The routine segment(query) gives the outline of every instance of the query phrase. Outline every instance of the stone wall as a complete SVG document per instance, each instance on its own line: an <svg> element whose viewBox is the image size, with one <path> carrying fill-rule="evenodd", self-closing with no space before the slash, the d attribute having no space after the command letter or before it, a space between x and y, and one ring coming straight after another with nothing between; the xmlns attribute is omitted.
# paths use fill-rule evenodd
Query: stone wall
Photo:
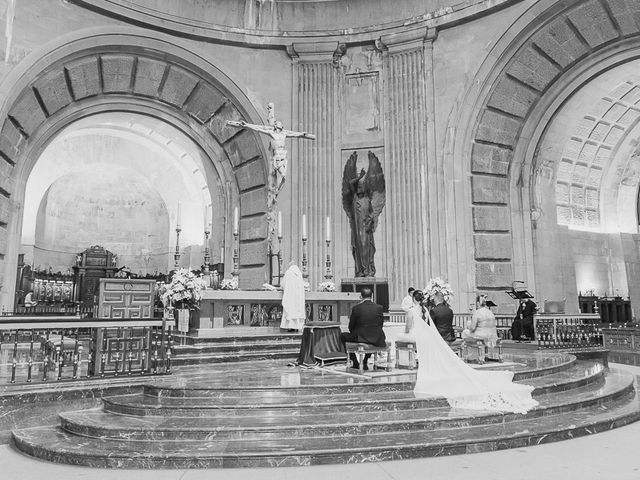
<svg viewBox="0 0 640 480"><path fill-rule="evenodd" d="M195 15L202 2L187 3L179 14L186 20L180 25L170 18L171 2L152 2L157 8L151 15L141 0L127 18L121 15L122 1L109 2L112 8L97 7L98 2L75 0L60 7L58 2L19 2L8 63L0 68L4 103L0 147L5 163L0 170L0 223L0 237L7 238L5 260L14 262L12 235L19 223L9 212L19 213L21 183L29 172L21 163L35 162L46 132L99 108L126 108L142 111L179 126L214 159L221 183L211 193L224 201L224 242L230 246L230 220L234 205L241 205L241 285L254 287L266 280L266 249L264 221L267 144L265 138L224 125L228 119L266 123L266 103L276 103L276 115L288 128L316 133L317 141L294 140L289 144L290 172L279 206L285 219L284 258L301 260L300 225L303 212L309 220L309 261L312 286L322 280L325 254L325 218L331 217L335 279L353 276L348 223L341 205L340 189L344 164L352 150L363 156L371 149L381 160L386 179L387 202L376 233L378 276L390 278L393 303L399 301L407 285L422 285L432 276L448 277L457 293L454 308L464 311L478 289L499 295L515 280L525 280L538 299L547 295L544 285L560 285L564 296L575 297L577 278L572 248L594 240L615 250L616 265L628 264L615 281L622 282L634 262L629 241L573 234L547 219L539 222L533 191L537 167L534 152L546 124L581 70L606 67L606 59L621 52L616 45L635 45L640 31L640 6L631 0L538 0L483 2L406 1L374 9L360 2L330 25L322 22L332 16L313 17L323 9L343 9L345 2L266 3L256 12L247 9L256 2L221 4L219 15ZM596 254L577 261L596 267ZM353 30L339 29L351 23Z"/></svg>

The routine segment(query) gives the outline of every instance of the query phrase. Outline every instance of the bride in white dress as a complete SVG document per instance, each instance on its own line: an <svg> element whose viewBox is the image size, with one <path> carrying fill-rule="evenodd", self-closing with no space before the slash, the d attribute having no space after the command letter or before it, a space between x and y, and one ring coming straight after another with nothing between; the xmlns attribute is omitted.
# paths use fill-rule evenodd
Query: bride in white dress
<svg viewBox="0 0 640 480"><path fill-rule="evenodd" d="M414 296L414 305L409 312L413 324L412 333L416 341L416 347L419 358L419 363L414 393L417 398L445 397L452 408L483 410L506 412L525 413L539 404L531 397L532 386L513 383L513 371L483 371L474 369L459 358L442 338L430 317L426 307L422 306L423 296L422 291L415 291Z"/></svg>

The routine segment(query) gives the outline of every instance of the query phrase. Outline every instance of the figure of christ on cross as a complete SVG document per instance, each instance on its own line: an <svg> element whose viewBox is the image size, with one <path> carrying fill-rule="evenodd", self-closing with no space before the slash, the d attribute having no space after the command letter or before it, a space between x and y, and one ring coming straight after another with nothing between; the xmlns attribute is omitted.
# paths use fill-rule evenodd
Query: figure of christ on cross
<svg viewBox="0 0 640 480"><path fill-rule="evenodd" d="M273 112L273 104L270 102L267 108L271 125L264 125L250 124L243 121L226 121L228 125L246 128L267 135L271 138L270 142L271 162L271 178L269 207L272 209L276 202L277 197L285 182L287 171L287 152L285 142L287 138L303 138L315 140L317 136L304 132L297 132L284 129L281 121L275 119Z"/></svg>

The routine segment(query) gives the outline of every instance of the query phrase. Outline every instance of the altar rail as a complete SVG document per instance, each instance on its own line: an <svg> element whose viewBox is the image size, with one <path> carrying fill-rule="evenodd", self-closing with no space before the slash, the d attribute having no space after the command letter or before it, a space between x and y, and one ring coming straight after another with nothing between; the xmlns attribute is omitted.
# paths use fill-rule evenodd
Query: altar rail
<svg viewBox="0 0 640 480"><path fill-rule="evenodd" d="M8 311L2 310L1 314L3 317L10 316L64 316L78 316L84 318L90 318L94 316L94 307L89 307L78 305L48 305L45 304L28 307L24 306L16 306L13 311Z"/></svg>
<svg viewBox="0 0 640 480"><path fill-rule="evenodd" d="M600 323L600 316L596 314L539 314L534 317L534 329L539 349L563 348L598 347L603 345L602 329L613 325ZM501 315L496 315L497 332L499 337L504 340L511 340L511 327L514 317L513 315ZM455 331L459 335L471 318L472 313L455 313L453 322ZM395 310L390 312L385 320L394 323L405 323L405 312Z"/></svg>
<svg viewBox="0 0 640 480"><path fill-rule="evenodd" d="M88 320L64 316L40 317L4 316L0 318L0 382L19 383L77 380L124 376L169 374L171 370L171 350L173 342L173 325L167 325L167 329L163 328L163 321L155 319L117 320L103 319Z"/></svg>

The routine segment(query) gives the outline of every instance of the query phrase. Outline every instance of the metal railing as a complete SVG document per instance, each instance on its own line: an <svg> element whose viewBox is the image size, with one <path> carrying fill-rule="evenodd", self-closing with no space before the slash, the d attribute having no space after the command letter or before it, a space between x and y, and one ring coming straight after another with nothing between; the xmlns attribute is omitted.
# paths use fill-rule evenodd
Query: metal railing
<svg viewBox="0 0 640 480"><path fill-rule="evenodd" d="M590 347L602 346L602 328L607 328L612 324L601 324L599 314L539 314L534 316L534 329L539 349ZM514 319L513 315L496 314L495 316L498 336L503 340L512 340L511 327ZM462 331L471 319L472 313L455 313L453 323L454 328L458 334ZM405 312L394 310L389 312L386 321L393 323L405 323Z"/></svg>
<svg viewBox="0 0 640 480"><path fill-rule="evenodd" d="M64 316L39 317L3 316L0 320L0 382L17 383L56 380L75 380L122 376L171 374L171 349L173 345L173 322L165 327L163 320L155 319L122 320L104 319L89 320Z"/></svg>

